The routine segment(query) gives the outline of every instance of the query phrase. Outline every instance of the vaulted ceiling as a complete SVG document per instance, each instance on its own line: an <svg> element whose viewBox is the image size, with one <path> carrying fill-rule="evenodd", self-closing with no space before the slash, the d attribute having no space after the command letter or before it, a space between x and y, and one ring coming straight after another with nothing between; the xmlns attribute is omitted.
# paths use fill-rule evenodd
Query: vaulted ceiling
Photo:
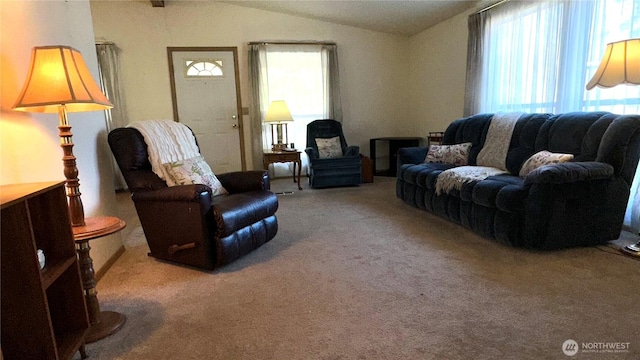
<svg viewBox="0 0 640 360"><path fill-rule="evenodd" d="M298 16L340 24L353 26L365 29L399 35L410 36L417 34L447 19L472 8L479 8L497 2L497 0L385 0L354 0L348 1L340 0L306 1L271 1L227 0L222 2L252 8ZM184 0L151 0L152 5L156 7L170 7L171 2Z"/></svg>

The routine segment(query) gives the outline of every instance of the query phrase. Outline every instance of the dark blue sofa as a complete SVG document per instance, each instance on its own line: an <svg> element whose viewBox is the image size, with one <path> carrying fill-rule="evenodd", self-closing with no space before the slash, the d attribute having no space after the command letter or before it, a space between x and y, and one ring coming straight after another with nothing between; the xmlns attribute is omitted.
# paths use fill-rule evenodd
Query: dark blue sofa
<svg viewBox="0 0 640 360"><path fill-rule="evenodd" d="M640 115L619 115L603 112L582 112L561 114L525 114L518 119L511 140L506 160L508 174L493 176L463 185L462 190L454 190L447 194L435 195L435 184L439 173L455 165L424 162L428 147L403 148L399 150L396 191L397 197L412 206L432 212L469 228L481 235L514 246L541 249L551 249L602 244L619 237L631 186L640 155ZM485 141L493 114L481 114L453 121L444 132L443 144L473 143L468 158L469 165L476 165L476 159ZM573 154L574 158L571 162L542 166L523 178L517 176L524 162L533 154L541 150Z"/></svg>

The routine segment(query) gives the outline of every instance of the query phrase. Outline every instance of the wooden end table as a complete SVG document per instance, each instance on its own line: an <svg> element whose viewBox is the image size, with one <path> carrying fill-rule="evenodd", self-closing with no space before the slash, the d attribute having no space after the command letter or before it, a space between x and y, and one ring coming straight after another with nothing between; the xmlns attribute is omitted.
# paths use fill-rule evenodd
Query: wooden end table
<svg viewBox="0 0 640 360"><path fill-rule="evenodd" d="M269 164L276 163L280 163L293 162L293 181L296 182L296 164L298 168L297 177L298 190L303 190L300 184L301 170L302 165L301 162L301 151L296 150L294 151L280 151L270 152L264 153L263 158L263 166L267 171L269 167Z"/></svg>
<svg viewBox="0 0 640 360"><path fill-rule="evenodd" d="M117 232L123 229L126 225L124 221L115 217L95 217L91 218L85 218L85 225L72 228L80 265L81 275L89 319L90 325L85 338L85 343L91 343L104 338L118 331L124 325L126 318L124 315L113 311L101 311L97 297L96 284L93 263L89 253L90 249L89 240L109 235Z"/></svg>
<svg viewBox="0 0 640 360"><path fill-rule="evenodd" d="M422 138L418 137L381 137L379 138L374 138L370 139L370 157L373 163L373 173L377 176L396 176L397 168L397 154L399 149L405 147L418 147ZM376 145L378 141L384 142L388 143L388 154L378 157L382 159L386 158L390 167L386 170L384 170L377 168L376 162L378 158L376 151Z"/></svg>

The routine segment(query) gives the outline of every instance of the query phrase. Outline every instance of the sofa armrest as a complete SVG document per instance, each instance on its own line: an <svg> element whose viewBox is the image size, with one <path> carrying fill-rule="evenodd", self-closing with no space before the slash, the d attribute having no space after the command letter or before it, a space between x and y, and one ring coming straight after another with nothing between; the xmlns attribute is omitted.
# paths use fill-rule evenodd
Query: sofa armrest
<svg viewBox="0 0 640 360"><path fill-rule="evenodd" d="M264 170L256 170L252 171L241 171L225 173L216 175L219 180L225 189L231 194L259 190L270 190L270 180L268 171Z"/></svg>
<svg viewBox="0 0 640 360"><path fill-rule="evenodd" d="M208 186L200 184L194 184L192 185L182 185L164 188L158 190L148 191L140 191L132 193L132 200L135 202L141 201L148 202L170 202L174 201L193 202L199 202L204 195L210 199L211 195L211 190Z"/></svg>
<svg viewBox="0 0 640 360"><path fill-rule="evenodd" d="M359 156L359 146L348 146L343 152L343 156Z"/></svg>
<svg viewBox="0 0 640 360"><path fill-rule="evenodd" d="M552 184L562 184L592 180L600 180L610 178L614 175L614 168L610 164L599 162L569 162L565 163L547 165L540 167L529 173L525 179L525 185L545 183Z"/></svg>
<svg viewBox="0 0 640 360"><path fill-rule="evenodd" d="M398 161L397 165L398 169L405 164L419 164L424 162L426 155L428 151L428 147L408 147L404 148L400 148L398 151Z"/></svg>
<svg viewBox="0 0 640 360"><path fill-rule="evenodd" d="M551 249L576 246L597 245L619 237L629 195L629 187L621 176L614 175L614 167L608 164L597 162L570 162L561 164L546 165L535 170L526 177L525 184L529 189L525 203L523 237L521 246L543 249Z"/></svg>

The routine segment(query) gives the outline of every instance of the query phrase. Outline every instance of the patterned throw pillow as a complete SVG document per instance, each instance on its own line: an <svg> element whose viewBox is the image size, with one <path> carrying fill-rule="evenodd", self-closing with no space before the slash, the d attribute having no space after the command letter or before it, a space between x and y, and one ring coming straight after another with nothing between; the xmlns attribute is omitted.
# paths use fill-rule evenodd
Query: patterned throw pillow
<svg viewBox="0 0 640 360"><path fill-rule="evenodd" d="M469 153L472 143L460 143L462 144L448 145L430 145L428 152L425 158L425 163L439 163L452 164L460 166L467 165Z"/></svg>
<svg viewBox="0 0 640 360"><path fill-rule="evenodd" d="M560 163L567 162L573 159L575 155L569 154L558 153L554 153L544 150L531 156L523 165L519 173L519 177L525 177L532 171L539 167L544 165Z"/></svg>
<svg viewBox="0 0 640 360"><path fill-rule="evenodd" d="M173 183L167 182L169 186L193 184L203 184L208 186L211 188L213 197L214 196L228 193L227 191L222 185L202 156L198 156L196 157L180 161L172 162L163 164L168 174L172 177Z"/></svg>
<svg viewBox="0 0 640 360"><path fill-rule="evenodd" d="M317 138L315 139L319 154L319 158L323 159L324 158L331 158L342 157L343 155L339 136L331 138Z"/></svg>

